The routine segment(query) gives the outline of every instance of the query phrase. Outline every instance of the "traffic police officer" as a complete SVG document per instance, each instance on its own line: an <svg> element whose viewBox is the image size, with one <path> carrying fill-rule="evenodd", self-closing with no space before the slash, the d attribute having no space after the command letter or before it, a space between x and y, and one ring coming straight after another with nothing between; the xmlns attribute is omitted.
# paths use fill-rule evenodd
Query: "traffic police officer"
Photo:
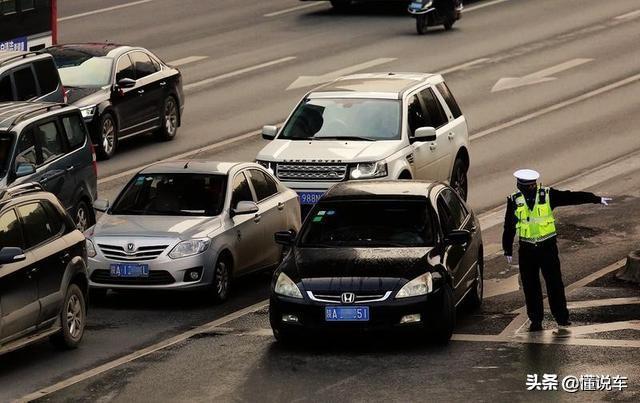
<svg viewBox="0 0 640 403"><path fill-rule="evenodd" d="M588 192L561 191L537 184L539 173L529 169L515 171L518 191L508 197L506 210L502 243L507 262L511 264L513 243L515 235L519 236L519 269L526 302L527 313L531 323L529 331L542 331L542 321L544 316L543 301L539 272L542 271L546 285L550 309L560 328L570 325L569 316L561 273L556 240L556 229L553 211L556 207L589 203L600 203L607 206L611 198L597 196Z"/></svg>

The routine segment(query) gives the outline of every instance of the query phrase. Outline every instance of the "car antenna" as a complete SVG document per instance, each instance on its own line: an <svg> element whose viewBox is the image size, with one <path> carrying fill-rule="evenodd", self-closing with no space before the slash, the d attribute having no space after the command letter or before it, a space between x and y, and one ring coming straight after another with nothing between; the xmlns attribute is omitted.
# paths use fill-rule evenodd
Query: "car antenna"
<svg viewBox="0 0 640 403"><path fill-rule="evenodd" d="M189 165L189 163L193 161L204 149L204 147L200 149L194 155L185 162L183 169L187 169Z"/></svg>

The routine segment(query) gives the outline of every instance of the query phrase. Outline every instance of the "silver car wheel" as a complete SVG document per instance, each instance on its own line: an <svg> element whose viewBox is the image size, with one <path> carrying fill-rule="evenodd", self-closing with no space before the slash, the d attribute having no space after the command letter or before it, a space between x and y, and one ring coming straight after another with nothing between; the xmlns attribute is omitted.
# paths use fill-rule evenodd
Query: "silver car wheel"
<svg viewBox="0 0 640 403"><path fill-rule="evenodd" d="M82 333L83 321L83 316L82 307L81 303L79 299L76 295L72 295L69 299L67 305L66 313L67 327L70 336L74 339L79 338Z"/></svg>
<svg viewBox="0 0 640 403"><path fill-rule="evenodd" d="M178 120L176 103L172 97L168 98L165 106L164 117L165 127L166 133L170 138L175 134L177 127L177 120Z"/></svg>
<svg viewBox="0 0 640 403"><path fill-rule="evenodd" d="M225 299L228 291L229 285L229 275L226 263L223 261L219 261L216 266L214 279L215 283L215 290L217 295L219 299Z"/></svg>
<svg viewBox="0 0 640 403"><path fill-rule="evenodd" d="M475 277L476 285L476 293L478 297L478 298L482 299L483 295L483 285L482 272L480 264L477 264L476 271L476 279Z"/></svg>
<svg viewBox="0 0 640 403"><path fill-rule="evenodd" d="M112 153L115 141L115 128L112 119L105 119L103 123L102 130L102 148L107 155Z"/></svg>
<svg viewBox="0 0 640 403"><path fill-rule="evenodd" d="M87 215L88 213L82 204L77 208L76 215L76 228L82 232L83 232L88 228L88 224L89 220Z"/></svg>

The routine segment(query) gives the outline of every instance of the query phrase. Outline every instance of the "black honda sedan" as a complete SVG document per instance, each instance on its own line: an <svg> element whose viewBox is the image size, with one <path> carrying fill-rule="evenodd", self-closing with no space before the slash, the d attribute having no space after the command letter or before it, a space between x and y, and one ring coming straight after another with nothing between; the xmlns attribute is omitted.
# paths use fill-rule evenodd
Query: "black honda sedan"
<svg viewBox="0 0 640 403"><path fill-rule="evenodd" d="M270 321L276 339L280 341L295 341L305 330L339 332L398 329L418 330L440 342L449 341L455 325L456 307L464 300L476 307L482 303L483 250L479 221L453 189L444 184L414 181L350 181L333 186L311 210L298 234L283 232L275 234L276 242L288 246L289 251L273 277L270 302Z"/></svg>
<svg viewBox="0 0 640 403"><path fill-rule="evenodd" d="M180 124L184 101L181 72L167 65L151 52L143 48L103 43L90 44L67 44L50 47L44 50L54 57L62 83L67 92L68 102L80 108L89 130L99 158L108 159L115 153L119 140L138 135L153 132L161 140L169 140L173 139Z"/></svg>

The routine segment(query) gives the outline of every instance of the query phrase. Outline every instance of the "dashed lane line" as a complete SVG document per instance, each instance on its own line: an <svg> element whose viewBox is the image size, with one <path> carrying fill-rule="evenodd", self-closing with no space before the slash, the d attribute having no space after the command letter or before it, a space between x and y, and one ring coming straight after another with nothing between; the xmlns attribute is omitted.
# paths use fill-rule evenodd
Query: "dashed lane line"
<svg viewBox="0 0 640 403"><path fill-rule="evenodd" d="M640 9L625 14L614 17L614 19L619 20L629 19L637 17L640 17Z"/></svg>
<svg viewBox="0 0 640 403"><path fill-rule="evenodd" d="M190 56L168 62L167 64L171 66L178 67L197 62L208 58L208 56Z"/></svg>
<svg viewBox="0 0 640 403"><path fill-rule="evenodd" d="M265 14L264 13L264 17L269 18L278 16L282 15L301 10L308 9L313 7L317 7L324 4L323 2L313 2L311 3L297 6Z"/></svg>
<svg viewBox="0 0 640 403"><path fill-rule="evenodd" d="M62 22L66 21L103 13L116 10L130 7L147 3L151 2L156 0L141 0L119 5L103 8L81 13L59 18L57 20L58 22Z"/></svg>

